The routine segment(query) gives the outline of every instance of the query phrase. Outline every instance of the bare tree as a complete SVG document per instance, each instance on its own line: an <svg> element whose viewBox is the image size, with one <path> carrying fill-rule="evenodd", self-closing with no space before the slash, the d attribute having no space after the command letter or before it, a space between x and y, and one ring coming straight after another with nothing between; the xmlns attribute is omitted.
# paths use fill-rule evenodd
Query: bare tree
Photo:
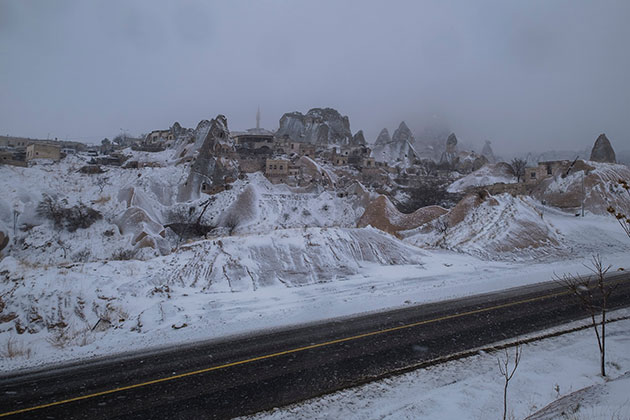
<svg viewBox="0 0 630 420"><path fill-rule="evenodd" d="M504 351L504 358L497 357L497 361L500 372L504 378L503 407L503 420L506 420L507 412L507 392L510 379L511 380L519 365L522 353L522 347L518 343L515 348L515 353L512 361L507 348ZM510 369L510 364L512 366Z"/></svg>
<svg viewBox="0 0 630 420"><path fill-rule="evenodd" d="M517 182L520 182L523 177L524 177L527 164L526 160L518 158L514 158L509 165L510 167L510 173L517 178Z"/></svg>
<svg viewBox="0 0 630 420"><path fill-rule="evenodd" d="M105 177L100 177L96 180L96 184L99 189L99 191L102 195L104 189L108 184L109 186L109 178Z"/></svg>
<svg viewBox="0 0 630 420"><path fill-rule="evenodd" d="M600 370L602 376L606 376L605 363L605 347L606 331L605 327L608 301L612 293L616 288L618 284L612 285L605 282L605 277L611 266L604 266L600 255L593 255L591 265L585 265L594 275L583 276L565 275L561 277L556 276L556 280L564 286L573 295L577 298L583 308L589 315L591 319L591 324L595 332L598 344L600 355Z"/></svg>

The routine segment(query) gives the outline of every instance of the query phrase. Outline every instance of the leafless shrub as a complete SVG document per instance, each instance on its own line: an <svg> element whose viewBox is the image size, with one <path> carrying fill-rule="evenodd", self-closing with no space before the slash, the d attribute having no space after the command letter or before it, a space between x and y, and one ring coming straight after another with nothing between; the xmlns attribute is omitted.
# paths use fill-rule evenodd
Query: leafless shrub
<svg viewBox="0 0 630 420"><path fill-rule="evenodd" d="M507 392L510 379L511 380L519 365L522 353L522 347L517 344L515 348L515 353L512 361L507 348L504 351L503 358L497 357L497 361L500 372L504 379L503 402L503 420L506 420L507 416Z"/></svg>
<svg viewBox="0 0 630 420"><path fill-rule="evenodd" d="M58 328L54 329L52 334L46 339L48 343L57 348L62 349L73 345L84 346L94 341L93 337L90 333L90 329L86 327L76 330L70 327Z"/></svg>
<svg viewBox="0 0 630 420"><path fill-rule="evenodd" d="M608 308L607 304L611 295L619 284L611 285L605 282L605 277L611 266L604 266L600 255L594 255L591 261L591 265L585 265L593 274L588 276L581 276L566 274L562 276L555 276L555 280L566 288L571 294L577 298L581 306L589 315L591 319L591 324L595 332L598 344L600 355L600 372L602 376L606 376L605 365L606 325L606 316Z"/></svg>
<svg viewBox="0 0 630 420"><path fill-rule="evenodd" d="M112 254L111 259L112 260L121 261L132 260L136 258L137 256L138 251L135 249L119 249Z"/></svg>
<svg viewBox="0 0 630 420"><path fill-rule="evenodd" d="M103 191L106 186L109 185L109 178L105 177L100 177L96 180L96 184L99 189L99 192L102 194Z"/></svg>
<svg viewBox="0 0 630 420"><path fill-rule="evenodd" d="M60 200L56 197L44 193L42 201L38 205L36 210L38 215L52 221L56 229L60 230L64 228L69 231L73 232L80 228L86 228L90 226L96 221L102 219L102 214L96 210L88 207L82 203L71 207L65 207L64 204L68 204L66 200Z"/></svg>
<svg viewBox="0 0 630 420"><path fill-rule="evenodd" d="M91 251L88 249L83 249L83 250L77 252L77 253L73 254L71 258L73 262L88 262L90 259L91 255Z"/></svg>
<svg viewBox="0 0 630 420"><path fill-rule="evenodd" d="M9 337L5 344L0 347L0 355L4 358L12 359L18 357L23 357L30 358L32 351L30 348L26 348L23 344L17 342L14 337Z"/></svg>
<svg viewBox="0 0 630 420"><path fill-rule="evenodd" d="M509 166L509 170L511 174L517 178L517 182L520 182L524 175L525 175L525 171L527 164L526 160L517 158L515 158L510 162Z"/></svg>
<svg viewBox="0 0 630 420"><path fill-rule="evenodd" d="M47 194L43 194L42 201L37 205L36 211L39 216L43 217L52 221L54 225L57 229L61 229L63 226L63 207L56 196L51 196Z"/></svg>
<svg viewBox="0 0 630 420"><path fill-rule="evenodd" d="M435 227L438 232L444 236L448 233L449 228L449 224L447 219L443 217L439 218L438 218L436 222Z"/></svg>

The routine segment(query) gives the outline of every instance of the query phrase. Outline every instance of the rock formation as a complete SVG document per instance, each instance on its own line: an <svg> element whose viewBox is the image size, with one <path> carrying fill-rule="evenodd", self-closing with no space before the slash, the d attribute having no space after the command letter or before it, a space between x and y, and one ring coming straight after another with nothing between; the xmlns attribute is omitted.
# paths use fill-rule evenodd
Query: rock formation
<svg viewBox="0 0 630 420"><path fill-rule="evenodd" d="M399 126L394 132L392 137L392 141L400 143L407 142L413 144L415 141L414 137L410 130L404 121L402 121Z"/></svg>
<svg viewBox="0 0 630 420"><path fill-rule="evenodd" d="M389 233L395 234L400 231L414 229L431 221L447 213L447 210L439 206L434 206L423 207L410 214L405 214L398 211L385 195L380 195L366 207L365 211L358 222L358 227L371 226Z"/></svg>
<svg viewBox="0 0 630 420"><path fill-rule="evenodd" d="M457 157L458 152L457 147L458 140L454 133L451 133L448 137L446 143L445 150L442 154L440 160L440 164L444 164L453 165L456 163Z"/></svg>
<svg viewBox="0 0 630 420"><path fill-rule="evenodd" d="M384 145L391 142L391 137L387 129L388 128L383 128L383 129L379 134L375 142L375 145Z"/></svg>
<svg viewBox="0 0 630 420"><path fill-rule="evenodd" d="M612 147L610 142L607 138L605 134L600 134L596 140L592 149L590 159L591 161L612 163L616 163L616 158L615 153Z"/></svg>
<svg viewBox="0 0 630 420"><path fill-rule="evenodd" d="M196 130L197 134L196 143L205 134L202 145L199 149L196 159L192 165L188 179L181 187L178 196L178 201L188 201L198 199L203 188L218 187L226 184L231 179L235 179L238 171L234 163L225 158L220 158L215 155L216 146L220 144L227 144L231 142L226 117L222 115L218 115L217 117L206 124L202 121Z"/></svg>
<svg viewBox="0 0 630 420"><path fill-rule="evenodd" d="M487 160L490 163L496 163L496 158L491 147L491 142L487 140L485 143L481 153Z"/></svg>
<svg viewBox="0 0 630 420"><path fill-rule="evenodd" d="M350 129L349 120L347 116L343 116L337 111L331 108L315 108L308 111L305 115L299 112L286 113L281 117L279 128L275 136L281 138L287 138L291 140L315 144L321 144L350 145L355 144Z"/></svg>
<svg viewBox="0 0 630 420"><path fill-rule="evenodd" d="M403 120L395 131L393 136L390 140L388 129L383 129L379 135L374 145L373 152L375 159L382 162L386 162L392 165L402 164L404 166L410 166L418 156L413 146L414 138L410 130Z"/></svg>
<svg viewBox="0 0 630 420"><path fill-rule="evenodd" d="M359 130L353 137L353 144L358 145L365 145L366 143L364 135L362 130Z"/></svg>

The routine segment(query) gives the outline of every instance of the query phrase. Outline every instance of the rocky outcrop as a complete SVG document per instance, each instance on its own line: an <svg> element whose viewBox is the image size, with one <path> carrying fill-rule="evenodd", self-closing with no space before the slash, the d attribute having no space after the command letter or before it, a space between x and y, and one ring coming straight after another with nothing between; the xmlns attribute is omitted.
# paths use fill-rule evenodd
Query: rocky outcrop
<svg viewBox="0 0 630 420"><path fill-rule="evenodd" d="M281 117L279 128L276 134L277 138L285 138L295 141L317 144L353 145L355 140L351 134L349 120L347 116L342 116L337 110L330 108L315 108L308 111L305 115L299 112L286 113Z"/></svg>
<svg viewBox="0 0 630 420"><path fill-rule="evenodd" d="M457 145L458 141L456 135L452 132L448 137L446 143L445 150L442 154L440 160L440 164L446 164L453 165L457 158L458 152Z"/></svg>
<svg viewBox="0 0 630 420"><path fill-rule="evenodd" d="M365 145L366 143L364 135L362 130L359 130L353 137L353 144L358 145Z"/></svg>
<svg viewBox="0 0 630 420"><path fill-rule="evenodd" d="M610 142L605 134L600 134L596 140L592 149L590 159L592 161L608 163L616 163L616 158L615 153Z"/></svg>
<svg viewBox="0 0 630 420"><path fill-rule="evenodd" d="M400 231L414 229L431 221L447 213L447 210L439 206L430 206L421 208L410 214L406 214L399 212L386 196L380 195L367 206L365 211L358 222L358 227L371 226L383 231L394 234Z"/></svg>
<svg viewBox="0 0 630 420"><path fill-rule="evenodd" d="M203 135L203 142L193 163L187 180L181 187L178 196L178 201L187 201L199 199L202 189L209 189L223 186L231 180L236 179L238 172L236 164L228 159L217 157L215 152L218 145L227 144L231 143L226 117L220 114L216 118L207 123L201 121L196 131L196 143Z"/></svg>
<svg viewBox="0 0 630 420"><path fill-rule="evenodd" d="M375 145L384 145L389 143L392 141L391 137L387 128L383 128L381 132L379 134L375 142Z"/></svg>
<svg viewBox="0 0 630 420"><path fill-rule="evenodd" d="M125 203L127 208L123 214L114 221L121 234L126 235L131 234L131 245L137 248L152 248L158 250L163 254L167 254L169 250L168 242L165 239L166 234L164 226L160 222L160 216L157 211L155 203L145 195L142 191L138 191L135 187L125 187L118 192L118 201Z"/></svg>
<svg viewBox="0 0 630 420"><path fill-rule="evenodd" d="M164 254L168 253L168 243L164 240L165 234L165 230L163 226L152 218L147 211L139 207L129 207L119 218L114 221L119 230L122 235L131 234L131 245L138 248L143 248L148 247L160 250Z"/></svg>
<svg viewBox="0 0 630 420"><path fill-rule="evenodd" d="M402 121L399 126L394 132L392 137L392 141L400 143L406 142L412 144L415 142L414 137L410 130L404 121Z"/></svg>
<svg viewBox="0 0 630 420"><path fill-rule="evenodd" d="M491 147L491 142L487 140L485 143L481 153L487 160L490 163L496 163L496 158Z"/></svg>
<svg viewBox="0 0 630 420"><path fill-rule="evenodd" d="M379 135L374 145L373 151L373 155L377 161L386 162L391 165L401 165L405 167L410 166L417 159L417 154L413 146L415 141L413 135L403 120L395 131L393 136L390 140L388 129L383 129Z"/></svg>
<svg viewBox="0 0 630 420"><path fill-rule="evenodd" d="M604 215L608 213L607 209L610 205L615 208L630 209L630 197L620 185L618 180L630 179L630 169L625 165L606 163L586 162L578 160L567 174L567 170L563 168L559 172L563 175L546 178L535 187L531 195L538 200L544 200L549 206L578 211L583 203L585 210L595 214L600 214ZM568 169L570 162L564 166Z"/></svg>

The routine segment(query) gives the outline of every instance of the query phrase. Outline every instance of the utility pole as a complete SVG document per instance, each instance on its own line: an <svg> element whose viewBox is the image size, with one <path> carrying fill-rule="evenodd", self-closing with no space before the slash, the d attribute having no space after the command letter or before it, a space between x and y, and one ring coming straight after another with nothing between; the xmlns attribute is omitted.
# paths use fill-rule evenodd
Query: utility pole
<svg viewBox="0 0 630 420"><path fill-rule="evenodd" d="M581 212L581 216L584 217L584 213L585 197L585 188L584 175L584 171L582 171L582 193Z"/></svg>

